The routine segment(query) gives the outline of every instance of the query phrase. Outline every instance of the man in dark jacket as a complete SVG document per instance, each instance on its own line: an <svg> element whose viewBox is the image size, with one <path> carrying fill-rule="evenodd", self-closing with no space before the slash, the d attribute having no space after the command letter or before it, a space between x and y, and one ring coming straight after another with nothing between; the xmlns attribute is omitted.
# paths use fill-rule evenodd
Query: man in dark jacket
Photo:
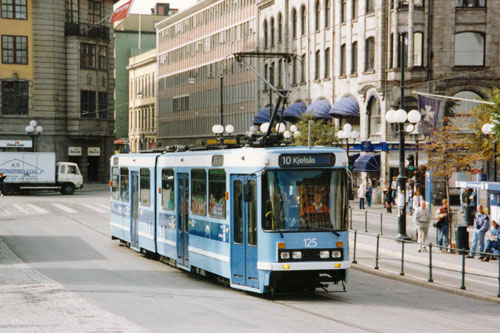
<svg viewBox="0 0 500 333"><path fill-rule="evenodd" d="M0 197L3 197L3 192L2 194L1 190L3 186L3 182L6 177L7 176L2 173L0 173Z"/></svg>

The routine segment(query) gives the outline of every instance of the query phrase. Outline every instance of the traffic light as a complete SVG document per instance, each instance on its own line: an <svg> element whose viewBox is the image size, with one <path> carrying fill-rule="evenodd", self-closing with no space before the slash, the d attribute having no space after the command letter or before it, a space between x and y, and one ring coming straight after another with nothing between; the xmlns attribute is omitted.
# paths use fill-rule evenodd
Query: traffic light
<svg viewBox="0 0 500 333"><path fill-rule="evenodd" d="M413 171L415 168L415 163L414 156L415 155L412 154L408 155L407 160L408 169L411 171Z"/></svg>
<svg viewBox="0 0 500 333"><path fill-rule="evenodd" d="M349 170L353 171L352 170L354 169L354 165L355 161L358 156L355 156L351 155L349 156L348 157L348 166Z"/></svg>

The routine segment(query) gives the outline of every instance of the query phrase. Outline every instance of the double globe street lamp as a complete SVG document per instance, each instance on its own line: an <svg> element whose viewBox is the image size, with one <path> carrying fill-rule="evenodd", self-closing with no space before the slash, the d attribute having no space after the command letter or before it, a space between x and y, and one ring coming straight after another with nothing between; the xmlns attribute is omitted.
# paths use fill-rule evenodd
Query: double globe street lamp
<svg viewBox="0 0 500 333"><path fill-rule="evenodd" d="M496 182L497 180L497 152L497 146L496 137L493 130L495 125L490 123L487 123L482 126L482 133L486 135L493 135L494 154L493 155L493 181Z"/></svg>
<svg viewBox="0 0 500 333"><path fill-rule="evenodd" d="M43 130L42 126L37 126L37 122L35 120L31 120L28 126L26 126L25 130L30 137L31 137L32 143L32 152L36 151L35 150L35 137L40 136Z"/></svg>
<svg viewBox="0 0 500 333"><path fill-rule="evenodd" d="M343 126L343 130L342 130L337 133L337 137L341 140L345 139L346 141L346 150L348 158L349 160L349 140L353 138L353 144L355 141L359 136L359 132L355 130L352 130L352 125L348 123L347 123Z"/></svg>
<svg viewBox="0 0 500 333"><path fill-rule="evenodd" d="M421 119L420 111L412 110L407 113L404 109L400 109L398 110L389 110L386 114L386 121L390 124L397 124L398 127L397 132L399 135L399 176L397 177L398 209L398 234L396 238L400 240L411 240L406 233L406 182L407 180L405 166L405 122L407 121L413 124L417 124Z"/></svg>

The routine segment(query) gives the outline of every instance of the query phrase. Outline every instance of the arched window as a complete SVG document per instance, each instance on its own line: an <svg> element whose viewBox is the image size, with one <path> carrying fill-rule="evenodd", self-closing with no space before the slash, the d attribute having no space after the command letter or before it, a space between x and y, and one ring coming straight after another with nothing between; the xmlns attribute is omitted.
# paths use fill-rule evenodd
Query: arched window
<svg viewBox="0 0 500 333"><path fill-rule="evenodd" d="M293 38L297 38L297 12L295 8L293 8L292 11L292 36Z"/></svg>
<svg viewBox="0 0 500 333"><path fill-rule="evenodd" d="M414 35L414 64L415 67L422 67L423 65L423 54L424 50L423 37L423 33L421 32L415 32Z"/></svg>
<svg viewBox="0 0 500 333"><path fill-rule="evenodd" d="M282 41L282 35L283 21L281 12L279 13L278 14L278 43L281 43Z"/></svg>
<svg viewBox="0 0 500 333"><path fill-rule="evenodd" d="M320 9L321 11L320 5L320 1L318 0L316 0L315 7L315 29L317 32L320 28Z"/></svg>
<svg viewBox="0 0 500 333"><path fill-rule="evenodd" d="M324 63L324 78L326 79L330 77L330 60L331 62L330 55L330 48L326 48L325 50Z"/></svg>
<svg viewBox="0 0 500 333"><path fill-rule="evenodd" d="M267 48L268 46L268 25L267 20L264 20L263 25L264 42L264 48Z"/></svg>
<svg viewBox="0 0 500 333"><path fill-rule="evenodd" d="M455 66L484 66L484 58L485 47L484 36L482 33L474 32L464 32L455 34Z"/></svg>
<svg viewBox="0 0 500 333"><path fill-rule="evenodd" d="M358 70L357 68L358 58L358 44L359 43L356 42L352 43L351 52L351 74L356 74Z"/></svg>
<svg viewBox="0 0 500 333"><path fill-rule="evenodd" d="M445 114L448 118L448 124L460 128L464 132L471 132L475 123L478 121L472 117L472 110L480 105L478 103L465 101L449 101L445 107ZM458 98L474 100L479 99L483 98L475 92L466 90L453 94L453 96Z"/></svg>
<svg viewBox="0 0 500 333"><path fill-rule="evenodd" d="M324 16L325 20L325 28L329 28L330 26L330 17L331 5L331 1L329 0L325 0L325 6L324 4L325 12Z"/></svg>
<svg viewBox="0 0 500 333"><path fill-rule="evenodd" d="M301 71L301 82L306 82L306 72L307 64L306 59L306 55L305 52L302 56Z"/></svg>
<svg viewBox="0 0 500 333"><path fill-rule="evenodd" d="M381 116L379 103L377 98L375 97L371 97L367 105L368 130L368 135L371 136L376 135L380 135L381 133Z"/></svg>
<svg viewBox="0 0 500 333"><path fill-rule="evenodd" d="M269 33L270 37L270 43L271 47L274 47L275 45L275 26L274 17L271 17L270 22L270 29Z"/></svg>
<svg viewBox="0 0 500 333"><path fill-rule="evenodd" d="M306 32L306 28L307 24L306 19L306 7L303 5L301 8L301 36L305 36Z"/></svg>
<svg viewBox="0 0 500 333"><path fill-rule="evenodd" d="M375 10L374 0L366 0L366 13L368 14L374 12Z"/></svg>
<svg viewBox="0 0 500 333"><path fill-rule="evenodd" d="M315 54L315 80L319 80L320 78L320 52L318 49Z"/></svg>
<svg viewBox="0 0 500 333"><path fill-rule="evenodd" d="M365 71L374 70L375 66L375 41L374 37L371 37L366 40L365 49Z"/></svg>
<svg viewBox="0 0 500 333"><path fill-rule="evenodd" d="M342 76L346 74L346 44L342 44L341 46L340 63L340 73L338 73Z"/></svg>

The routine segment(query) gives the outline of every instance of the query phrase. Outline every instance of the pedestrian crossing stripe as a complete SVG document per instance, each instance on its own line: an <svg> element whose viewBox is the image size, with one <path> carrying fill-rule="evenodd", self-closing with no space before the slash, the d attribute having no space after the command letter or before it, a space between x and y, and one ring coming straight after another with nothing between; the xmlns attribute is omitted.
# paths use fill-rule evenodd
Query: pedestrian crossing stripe
<svg viewBox="0 0 500 333"><path fill-rule="evenodd" d="M88 204L80 204L83 206L87 208L96 212L103 213L105 213L109 211L109 208L106 210L103 209L96 206L95 206Z"/></svg>
<svg viewBox="0 0 500 333"><path fill-rule="evenodd" d="M5 206L0 208L0 216L9 217L9 216L30 215L32 216L37 215L51 214L50 205L66 213L71 213L71 214L88 212L89 213L93 212L102 214L106 214L110 212L110 206L103 204L85 204L83 203L75 204L70 207L66 205L59 203L52 203L48 204L40 203L35 204L31 203L26 203L24 204L14 204L9 207ZM43 205L45 208L40 207L39 205Z"/></svg>
<svg viewBox="0 0 500 333"><path fill-rule="evenodd" d="M29 207L38 213L43 214L45 214L50 213L48 211L42 208L32 204L27 204L25 205Z"/></svg>
<svg viewBox="0 0 500 333"><path fill-rule="evenodd" d="M26 215L30 215L30 214L25 208L18 204L14 204L13 207L17 209L19 211Z"/></svg>
<svg viewBox="0 0 500 333"><path fill-rule="evenodd" d="M62 204L54 203L51 205L65 212L70 213L77 213L77 211Z"/></svg>

